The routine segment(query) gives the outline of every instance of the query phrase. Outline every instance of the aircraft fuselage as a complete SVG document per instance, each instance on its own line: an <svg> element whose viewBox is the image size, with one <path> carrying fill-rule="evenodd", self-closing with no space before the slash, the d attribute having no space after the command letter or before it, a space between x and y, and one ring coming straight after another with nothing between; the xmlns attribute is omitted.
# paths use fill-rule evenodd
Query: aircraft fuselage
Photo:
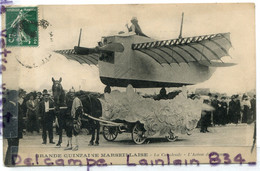
<svg viewBox="0 0 260 171"><path fill-rule="evenodd" d="M99 67L100 79L105 85L121 87L125 87L129 84L136 88L144 88L167 87L179 87L185 85L190 85L199 83L208 80L212 75L215 70L215 68L210 67L200 64L197 62L181 63L161 64L158 63L148 55L141 52L132 49L132 44L153 41L157 41L150 38L134 35L129 36L116 36L106 37L106 43L121 43L124 47L124 52L113 52L113 54L109 56L105 59L98 62Z"/></svg>

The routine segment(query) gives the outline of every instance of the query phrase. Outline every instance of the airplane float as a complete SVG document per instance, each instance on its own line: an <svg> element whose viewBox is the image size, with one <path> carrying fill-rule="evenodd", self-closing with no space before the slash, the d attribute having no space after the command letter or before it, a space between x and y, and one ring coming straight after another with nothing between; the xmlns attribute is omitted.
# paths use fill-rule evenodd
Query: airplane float
<svg viewBox="0 0 260 171"><path fill-rule="evenodd" d="M98 46L93 48L80 47L81 29L78 43L79 44L72 49L54 51L57 53L61 54L67 58L67 59L76 61L81 64L98 65L100 78L101 82L107 86L126 87L130 84L135 88L177 87L196 84L208 80L212 75L217 67L226 67L236 65L233 63L224 63L221 58L225 56L230 56L228 52L232 45L230 39L230 33L221 33L190 37L182 37L183 14L182 16L180 35L177 39L163 40L156 40L145 36L141 36L131 32L119 34L111 36L102 37L102 41L98 42Z"/></svg>

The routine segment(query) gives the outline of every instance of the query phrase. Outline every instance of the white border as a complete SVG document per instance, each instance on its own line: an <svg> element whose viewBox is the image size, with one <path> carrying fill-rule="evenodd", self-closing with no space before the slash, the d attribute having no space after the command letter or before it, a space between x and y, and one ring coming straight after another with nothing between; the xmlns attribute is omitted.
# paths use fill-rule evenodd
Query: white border
<svg viewBox="0 0 260 171"><path fill-rule="evenodd" d="M123 0L125 1L119 0L108 1L102 0L13 0L14 4L19 5L39 5L44 4L42 5L55 4L145 4L168 3L255 3L256 19L256 61L257 67L256 65L257 79L257 98L258 100L260 96L258 92L259 86L258 68L260 67L258 56L260 51L259 46L259 32L258 34L259 28L259 7L260 3L256 0L246 0L248 1L242 0L173 0L175 1L167 0ZM152 166L145 167L143 166L130 167L124 166L116 166L100 168L94 167L89 170L94 171L100 171L106 170L111 171L117 170L132 171L133 169L136 171L141 171L145 169L152 170L160 170L164 171L175 170L191 170L195 171L203 169L204 170L236 170L260 170L260 150L259 145L260 141L258 137L257 143L258 144L257 151L258 151L257 160L258 164L255 166L241 165L243 166L237 165L222 165L214 167L209 165L191 166ZM0 169L5 171L6 170L12 170L14 169L18 171L25 170L35 170L39 171L48 169L49 171L53 171L59 169L61 169L65 171L72 170L76 169L80 171L87 170L87 166L77 167L72 166L60 168L54 167L36 167L28 168L24 167L16 168L9 168L3 167L3 156L2 149L3 151L2 141L0 141ZM260 123L260 119L259 111L258 110L257 124ZM257 131L257 138L260 134L259 133L260 129L258 124ZM259 109L260 105L257 99L257 109ZM2 77L0 74L0 86L2 83Z"/></svg>

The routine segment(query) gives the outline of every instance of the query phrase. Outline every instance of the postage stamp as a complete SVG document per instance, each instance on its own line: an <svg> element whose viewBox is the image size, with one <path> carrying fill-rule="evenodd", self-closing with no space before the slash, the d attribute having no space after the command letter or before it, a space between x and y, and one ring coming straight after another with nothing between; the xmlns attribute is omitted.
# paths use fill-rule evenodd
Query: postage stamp
<svg viewBox="0 0 260 171"><path fill-rule="evenodd" d="M7 6L2 31L2 42L7 42L9 47L2 46L2 53L6 52L3 75L4 90L3 95L3 114L0 119L3 124L4 166L66 166L77 165L91 167L103 167L113 165L126 165L132 167L138 165L198 165L206 163L211 165L234 164L256 165L256 80L255 11L254 4L246 3L228 4L183 4L91 5L42 5L35 7Z"/></svg>
<svg viewBox="0 0 260 171"><path fill-rule="evenodd" d="M7 42L7 46L29 46L27 47L34 46L38 46L38 11L37 7L9 7L7 8L6 9L6 24Z"/></svg>

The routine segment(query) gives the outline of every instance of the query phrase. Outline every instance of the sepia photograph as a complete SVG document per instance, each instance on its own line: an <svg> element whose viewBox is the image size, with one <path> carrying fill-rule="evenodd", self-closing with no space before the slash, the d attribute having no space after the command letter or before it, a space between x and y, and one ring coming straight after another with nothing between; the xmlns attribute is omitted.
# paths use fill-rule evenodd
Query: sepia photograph
<svg viewBox="0 0 260 171"><path fill-rule="evenodd" d="M31 6L7 5L1 7L2 30L2 101L3 107L1 119L3 127L1 131L3 142L3 158L5 167L28 166L89 166L125 165L129 166L142 165L162 165L239 164L256 165L256 44L255 21L255 3L210 3L190 4L153 4L47 5Z"/></svg>

